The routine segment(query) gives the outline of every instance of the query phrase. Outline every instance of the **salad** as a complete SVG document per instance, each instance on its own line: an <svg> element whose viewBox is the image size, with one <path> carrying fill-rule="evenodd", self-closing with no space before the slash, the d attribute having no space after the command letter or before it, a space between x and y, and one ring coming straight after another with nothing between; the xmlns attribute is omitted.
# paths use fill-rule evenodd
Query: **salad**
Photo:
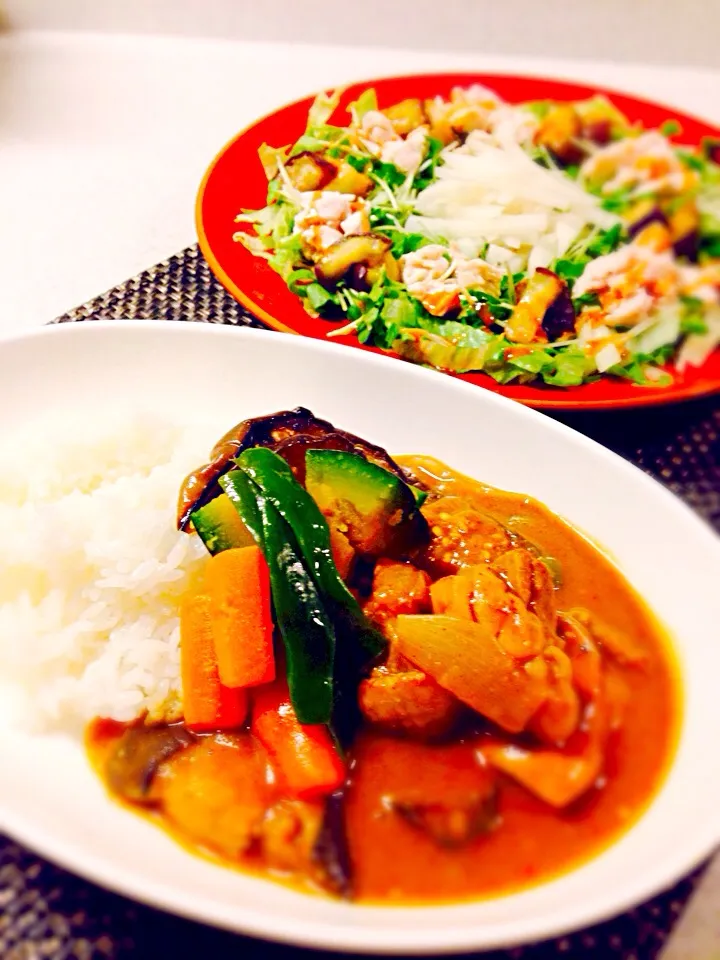
<svg viewBox="0 0 720 960"><path fill-rule="evenodd" d="M453 372L483 371L500 383L535 381L563 388L609 376L657 386L672 384L672 371L701 365L720 342L720 140L693 147L679 145L680 125L670 119L659 129L642 129L602 96L573 102L538 101L510 104L482 85L453 89L449 98L407 99L381 110L371 87L348 106L349 123L334 123L342 91L317 96L309 111L305 132L295 143L278 147L263 144L258 152L268 180L267 206L239 213L234 238L278 272L309 313L333 322L327 336L354 334L358 340L422 364Z"/></svg>

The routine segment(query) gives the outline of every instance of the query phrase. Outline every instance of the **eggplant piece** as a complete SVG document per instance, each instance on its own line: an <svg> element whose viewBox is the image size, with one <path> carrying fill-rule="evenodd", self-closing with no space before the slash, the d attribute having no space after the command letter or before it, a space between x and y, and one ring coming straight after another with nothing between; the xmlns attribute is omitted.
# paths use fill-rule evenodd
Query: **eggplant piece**
<svg viewBox="0 0 720 960"><path fill-rule="evenodd" d="M576 102L575 109L581 120L583 138L594 142L599 145L604 145L610 142L615 135L623 135L629 130L630 124L626 116L609 100L605 96L597 95L588 99Z"/></svg>
<svg viewBox="0 0 720 960"><path fill-rule="evenodd" d="M512 342L525 344L547 339L541 323L550 305L567 289L564 281L553 272L545 268L538 268L526 283L519 299L514 308L505 328L505 334Z"/></svg>
<svg viewBox="0 0 720 960"><path fill-rule="evenodd" d="M565 165L576 164L583 160L584 152L577 142L582 132L581 120L573 105L568 103L563 103L551 108L542 120L535 138L537 143L545 147L558 162Z"/></svg>
<svg viewBox="0 0 720 960"><path fill-rule="evenodd" d="M404 480L406 475L384 449L352 434L337 429L329 422L316 417L308 408L297 408L243 421L232 428L215 444L210 455L210 462L191 472L184 480L179 493L177 513L177 528L186 531L193 512L223 492L218 482L220 477L233 468L235 459L245 448L263 446L275 450L291 438L304 436L306 445L318 440L327 439L329 449L351 449ZM286 444L285 453L291 466L304 470L304 451L299 441L296 449Z"/></svg>
<svg viewBox="0 0 720 960"><path fill-rule="evenodd" d="M691 199L675 210L669 217L669 229L675 254L686 258L692 261L696 261L699 252L700 238L699 230L700 224L699 212L695 201Z"/></svg>
<svg viewBox="0 0 720 960"><path fill-rule="evenodd" d="M321 437L303 434L299 434L283 441L275 447L275 451L288 463L295 477L301 484L305 485L306 467L306 454L308 450L325 449L348 452L354 452L355 448L352 442L336 431L332 431Z"/></svg>
<svg viewBox="0 0 720 960"><path fill-rule="evenodd" d="M274 446L291 436L301 433L313 435L322 435L334 429L330 423L317 418L306 408L299 407L292 410L279 412L261 417L245 420L233 427L215 444L210 454L210 462L191 472L182 483L179 495L177 514L177 529L186 530L193 512L223 492L218 483L219 478L232 467L232 460L249 446Z"/></svg>
<svg viewBox="0 0 720 960"><path fill-rule="evenodd" d="M697 262L699 254L701 238L698 231L694 230L680 237L673 242L673 250L676 256L684 258L692 262Z"/></svg>
<svg viewBox="0 0 720 960"><path fill-rule="evenodd" d="M427 123L427 117L422 102L415 98L408 98L393 105L381 111L391 122L396 133L401 136L406 136L414 129Z"/></svg>
<svg viewBox="0 0 720 960"><path fill-rule="evenodd" d="M439 800L405 801L395 798L391 799L391 806L408 824L422 831L438 846L451 849L464 846L481 836L488 834L496 827L499 821L497 797L498 793L495 779L488 773L485 788L456 800L444 799Z"/></svg>
<svg viewBox="0 0 720 960"><path fill-rule="evenodd" d="M711 138L704 138L703 143L703 151L706 157L712 162L720 166L720 140Z"/></svg>
<svg viewBox="0 0 720 960"><path fill-rule="evenodd" d="M346 830L345 811L346 786L328 796L326 800L322 824L312 854L313 860L320 869L325 886L338 895L351 900L353 883L353 870Z"/></svg>
<svg viewBox="0 0 720 960"><path fill-rule="evenodd" d="M625 216L628 233L632 240L644 229L654 223L659 223L666 226L668 222L661 208L651 200L642 200L637 203L627 212Z"/></svg>
<svg viewBox="0 0 720 960"><path fill-rule="evenodd" d="M406 481L358 453L327 449L309 451L306 458L306 487L329 523L344 532L354 549L362 555L404 557L429 541L428 524L418 507L416 498Z"/></svg>
<svg viewBox="0 0 720 960"><path fill-rule="evenodd" d="M649 247L654 251L659 253L670 249L672 245L672 239L669 227L659 221L655 220L636 233L632 241L639 245Z"/></svg>
<svg viewBox="0 0 720 960"><path fill-rule="evenodd" d="M321 283L332 284L341 279L354 264L364 264L369 268L381 265L392 244L388 238L370 233L346 236L330 246L315 267L316 276Z"/></svg>
<svg viewBox="0 0 720 960"><path fill-rule="evenodd" d="M355 169L351 164L344 160L338 168L334 177L325 185L325 189L361 197L367 195L374 186L374 181L364 173Z"/></svg>
<svg viewBox="0 0 720 960"><path fill-rule="evenodd" d="M599 146L605 146L611 141L613 129L611 121L607 119L598 119L583 124L582 131L583 138L590 141Z"/></svg>
<svg viewBox="0 0 720 960"><path fill-rule="evenodd" d="M123 799L142 804L152 803L149 792L153 779L162 763L178 752L193 744L196 739L183 725L153 727L135 726L126 729L106 763L105 773L111 790Z"/></svg>
<svg viewBox="0 0 720 960"><path fill-rule="evenodd" d="M564 334L573 334L575 330L575 312L568 290L564 289L549 306L544 314L541 326L550 342L556 341Z"/></svg>
<svg viewBox="0 0 720 960"><path fill-rule="evenodd" d="M297 190L305 192L326 189L336 176L338 171L336 165L320 154L305 151L292 156L284 165L291 183Z"/></svg>
<svg viewBox="0 0 720 960"><path fill-rule="evenodd" d="M368 281L368 269L365 264L359 263L351 266L346 276L345 280L348 287L359 292L368 292L372 286Z"/></svg>

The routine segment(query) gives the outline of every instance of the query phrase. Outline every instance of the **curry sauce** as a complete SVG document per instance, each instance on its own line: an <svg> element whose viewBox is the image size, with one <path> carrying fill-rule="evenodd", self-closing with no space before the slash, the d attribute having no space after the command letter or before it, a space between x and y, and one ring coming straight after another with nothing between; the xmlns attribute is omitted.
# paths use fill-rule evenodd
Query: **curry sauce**
<svg viewBox="0 0 720 960"><path fill-rule="evenodd" d="M682 712L678 669L667 637L648 608L606 556L595 545L532 498L496 490L457 474L428 457L403 457L397 462L433 497L457 497L499 524L513 543L521 541L556 572L553 599L558 611L574 611L575 622L602 614L592 622L601 656L610 719L600 771L584 794L560 808L545 801L515 777L491 767L492 750L511 744L518 752L532 751L538 744L531 730L512 735L466 710L453 728L427 738L408 736L364 721L347 756L347 780L343 793L342 829L352 876L352 898L365 903L405 904L468 900L511 892L566 872L601 851L634 823L658 790L673 753ZM207 734L188 750L171 751L160 762L143 808L182 841L230 866L268 873L306 891L323 889L314 841L325 813L319 799L296 805L284 798L282 780L274 762L248 729L229 734ZM107 781L107 760L125 732L122 726L98 721L89 728L87 744L93 764ZM582 756L588 739L587 720L553 753L571 760ZM227 839L227 824L246 814L250 806L256 812L251 840ZM166 790L174 777L197 776L192 793L170 801ZM262 771L252 789L234 766L242 754ZM198 807L198 794L214 795L226 798L221 812L217 806ZM222 783L228 763L233 767L231 786ZM287 855L276 855L284 843Z"/></svg>

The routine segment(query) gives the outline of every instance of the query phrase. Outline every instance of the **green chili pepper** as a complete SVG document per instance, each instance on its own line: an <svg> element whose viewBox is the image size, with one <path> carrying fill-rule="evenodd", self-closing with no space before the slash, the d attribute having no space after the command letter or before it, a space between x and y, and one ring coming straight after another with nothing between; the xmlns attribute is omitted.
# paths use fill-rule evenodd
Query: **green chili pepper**
<svg viewBox="0 0 720 960"><path fill-rule="evenodd" d="M342 626L351 631L359 648L360 660L372 661L385 649L386 643L381 633L371 626L358 604L339 575L332 556L329 528L326 521L312 497L295 479L287 463L270 449L257 447L245 450L236 461L274 506L293 531L305 561L325 601L330 601L334 612L342 619Z"/></svg>
<svg viewBox="0 0 720 960"><path fill-rule="evenodd" d="M269 569L274 613L286 652L287 679L292 703L299 721L304 724L329 723L333 712L333 683L335 648L335 628L323 605L314 579L306 568L294 533L274 505L242 470L233 470L220 479L220 483L263 552Z"/></svg>

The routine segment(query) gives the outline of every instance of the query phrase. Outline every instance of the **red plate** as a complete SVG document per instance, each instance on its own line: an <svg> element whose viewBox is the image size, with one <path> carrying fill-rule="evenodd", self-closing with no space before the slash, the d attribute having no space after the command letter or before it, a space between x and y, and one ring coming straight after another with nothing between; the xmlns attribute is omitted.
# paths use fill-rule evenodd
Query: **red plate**
<svg viewBox="0 0 720 960"><path fill-rule="evenodd" d="M196 223L200 247L213 272L230 293L263 322L278 330L325 340L329 330L342 325L310 317L279 276L268 265L231 238L236 229L233 218L244 208L259 208L265 205L267 182L256 151L263 142L277 147L295 141L304 131L312 98L306 98L275 111L240 133L222 149L209 168L201 184L196 203ZM478 83L488 85L510 104L533 99L577 100L603 92L626 116L655 128L671 117L682 123L682 142L696 145L703 136L720 137L720 131L702 121L657 104L609 91L556 80L500 75L455 74L428 74L366 81L349 87L341 99L339 121L346 122L344 107L369 85L376 89L381 108L408 97L447 96L453 87ZM457 375L462 379L538 408L595 408L651 405L698 397L720 391L720 350L716 350L701 368L688 368L683 375L673 372L675 383L669 387L640 387L626 381L607 379L573 388L519 385L500 385L483 373ZM377 352L375 348L360 345L354 336L337 337L337 342Z"/></svg>

